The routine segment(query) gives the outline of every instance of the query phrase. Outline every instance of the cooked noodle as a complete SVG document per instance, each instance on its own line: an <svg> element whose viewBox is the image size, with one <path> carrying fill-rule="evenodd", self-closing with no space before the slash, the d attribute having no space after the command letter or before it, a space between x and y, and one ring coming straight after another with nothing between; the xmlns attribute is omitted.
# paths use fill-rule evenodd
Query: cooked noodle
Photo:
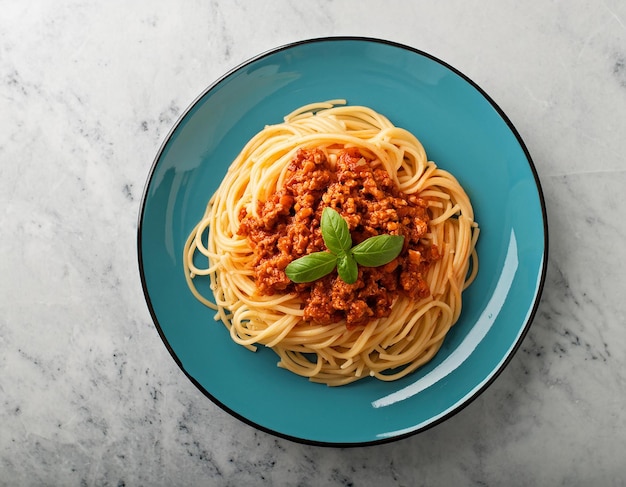
<svg viewBox="0 0 626 487"><path fill-rule="evenodd" d="M259 344L271 347L280 357L279 366L312 380L330 385L341 385L369 376L388 381L403 377L432 359L439 349L447 333L459 318L462 302L461 293L473 280L479 268L475 248L478 232L468 195L454 177L428 160L424 149L416 137L406 130L396 127L384 116L367 107L344 105L343 99L304 106L286 116L283 123L267 126L249 141L233 162L217 191L210 200L203 217L191 232L184 248L185 275L192 293L203 303L217 311L216 316L229 329L232 340L252 350ZM253 251L245 236L238 235L241 211L255 212L258 202L264 201L283 186L287 166L299 149L320 148L331 152L337 146L356 147L368 154L387 171L399 190L407 194L417 194L428 202L428 210L431 217L425 241L439 249L441 257L429 266L426 278L431 295L419 300L412 300L401 293L393 304L389 316L372 320L362 326L349 328L344 321L323 325L304 321L302 301L297 293L263 295L257 292L251 263ZM200 276L208 276L214 297L213 302L199 293L193 281ZM201 259L207 265L197 266Z"/></svg>

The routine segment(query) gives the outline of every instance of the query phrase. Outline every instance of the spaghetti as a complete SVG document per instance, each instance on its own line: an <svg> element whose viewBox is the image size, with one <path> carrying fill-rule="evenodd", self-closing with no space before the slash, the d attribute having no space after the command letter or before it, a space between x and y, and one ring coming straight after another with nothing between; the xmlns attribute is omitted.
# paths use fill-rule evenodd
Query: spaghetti
<svg viewBox="0 0 626 487"><path fill-rule="evenodd" d="M431 360L439 349L447 333L459 318L462 305L461 292L473 281L479 267L475 247L479 232L468 196L456 179L427 158L424 148L416 137L406 130L396 127L384 116L367 107L346 105L342 99L304 106L286 116L283 123L267 126L249 141L231 165L216 193L211 197L203 217L189 235L184 248L184 271L190 290L198 300L217 311L215 319L223 322L235 342L252 350L261 344L272 348L280 358L278 365L299 375L330 385L343 385L368 376L387 381L403 377ZM331 315L338 319L314 320L315 312L305 315L307 292L288 282L267 292L259 289L255 267L255 244L240 228L247 219L257 217L263 205L283 194L293 170L293 162L303 153L318 153L333 168L346 151L363 157L359 160L390 179L396 193L424 205L428 218L427 228L419 237L420 249L433 248L437 257L421 269L426 290L418 295L400 291L383 313L369 313L370 319L355 323L345 321L348 315ZM209 276L214 302L202 295L193 282L200 276Z"/></svg>

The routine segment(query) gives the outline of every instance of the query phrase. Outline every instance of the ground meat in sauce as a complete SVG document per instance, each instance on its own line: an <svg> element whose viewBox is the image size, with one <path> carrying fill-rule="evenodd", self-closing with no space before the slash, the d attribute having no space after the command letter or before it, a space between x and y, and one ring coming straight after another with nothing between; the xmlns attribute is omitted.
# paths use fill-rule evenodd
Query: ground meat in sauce
<svg viewBox="0 0 626 487"><path fill-rule="evenodd" d="M348 328L362 325L373 319L388 316L393 302L400 293L415 299L427 297L430 293L424 277L429 265L440 257L437 247L424 245L419 241L427 231L429 219L426 202L417 195L408 195L400 192L386 171L380 167L372 168L371 161L355 147L340 151L334 166L321 149L299 150L287 169L284 186L267 201L258 203L258 217L243 210L240 216L239 235L246 236L254 252L253 269L258 292L265 295L289 292L298 293L304 303L304 320L327 325L345 318ZM403 249L399 256L387 265L374 268L359 266L357 282L348 285L338 277L336 271L314 282L295 284L286 276L284 269L292 261L311 252L326 250L320 230L320 220L323 209L328 206L336 209L348 223L354 245L372 236L383 234L403 235L405 239Z"/></svg>

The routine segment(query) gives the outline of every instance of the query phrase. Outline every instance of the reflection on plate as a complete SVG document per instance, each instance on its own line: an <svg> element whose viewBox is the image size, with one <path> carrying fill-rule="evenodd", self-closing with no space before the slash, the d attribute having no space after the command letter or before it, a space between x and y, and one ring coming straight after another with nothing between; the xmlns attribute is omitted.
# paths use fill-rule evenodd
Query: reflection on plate
<svg viewBox="0 0 626 487"><path fill-rule="evenodd" d="M339 446L374 444L401 438L435 425L464 407L494 380L519 346L533 318L543 286L547 255L547 230L543 198L535 169L521 138L507 117L479 87L451 66L421 51L386 41L363 38L329 38L304 41L278 48L248 61L210 86L178 120L156 157L146 185L139 219L138 242L139 265L146 300L158 331L175 361L199 389L218 405L249 424L279 436L306 443ZM312 102L342 98L354 105L366 105L386 115L394 124L412 131L423 143L430 159L457 177L471 198L481 230L478 248L480 263L478 278L464 294L463 313L434 360L416 372L392 384L368 379L335 389L316 384L276 367L277 356L266 348L253 353L232 342L223 324L213 321L213 312L198 302L189 292L182 271L182 250L186 237L204 211L208 199L243 145L266 124L277 123L295 108Z"/></svg>

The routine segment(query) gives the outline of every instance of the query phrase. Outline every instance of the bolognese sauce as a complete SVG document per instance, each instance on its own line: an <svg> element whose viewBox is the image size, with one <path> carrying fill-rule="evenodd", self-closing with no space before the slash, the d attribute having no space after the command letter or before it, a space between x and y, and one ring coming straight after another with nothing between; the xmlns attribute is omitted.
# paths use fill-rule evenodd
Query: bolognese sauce
<svg viewBox="0 0 626 487"><path fill-rule="evenodd" d="M436 246L423 244L422 239L428 231L429 216L426 201L415 194L406 194L400 191L384 169L373 165L373 159L356 148L346 148L330 156L320 149L300 149L288 166L283 186L266 201L258 203L256 215L243 209L240 215L239 235L246 237L254 253L252 265L257 289L260 294L297 293L303 302L304 320L321 324L329 324L345 319L348 329L364 324L371 320L389 315L394 301L402 293L413 299L426 298L430 293L425 277L430 264L441 257ZM347 221L354 246L374 235L387 234L404 236L403 248L399 256L386 265L378 267L359 266L357 281L348 285L334 271L322 278L309 283L293 283L285 273L286 266L292 261L309 253L326 250L320 227L321 215L325 207L332 207Z"/></svg>

